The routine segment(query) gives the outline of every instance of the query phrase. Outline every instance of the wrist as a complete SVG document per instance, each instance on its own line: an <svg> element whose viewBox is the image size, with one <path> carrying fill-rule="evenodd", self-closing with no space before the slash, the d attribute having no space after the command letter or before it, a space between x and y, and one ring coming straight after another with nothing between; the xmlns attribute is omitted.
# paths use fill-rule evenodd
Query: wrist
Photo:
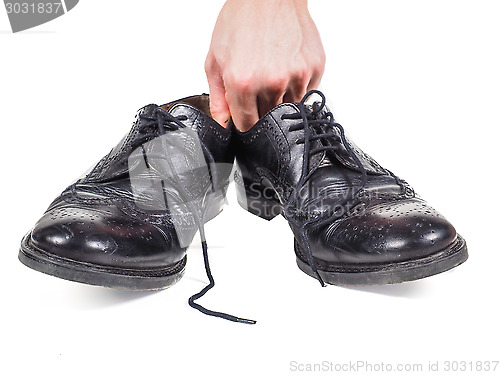
<svg viewBox="0 0 500 375"><path fill-rule="evenodd" d="M252 4L253 7L258 8L273 6L278 5L285 6L289 6L293 7L299 11L303 11L308 9L308 0L226 0L225 4L231 3L232 4L247 5Z"/></svg>

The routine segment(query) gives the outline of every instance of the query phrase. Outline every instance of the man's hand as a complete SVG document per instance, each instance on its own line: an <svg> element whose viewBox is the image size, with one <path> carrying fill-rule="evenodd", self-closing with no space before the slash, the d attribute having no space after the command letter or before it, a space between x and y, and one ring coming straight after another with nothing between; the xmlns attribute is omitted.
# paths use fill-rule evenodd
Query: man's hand
<svg viewBox="0 0 500 375"><path fill-rule="evenodd" d="M318 31L307 9L307 0L227 0L219 15L213 32L212 39L205 66L210 91L211 111L215 120L224 125L231 116L237 128L243 131L247 130L272 108L281 103L299 101L309 89L317 88L323 74L325 63L325 55Z"/></svg>

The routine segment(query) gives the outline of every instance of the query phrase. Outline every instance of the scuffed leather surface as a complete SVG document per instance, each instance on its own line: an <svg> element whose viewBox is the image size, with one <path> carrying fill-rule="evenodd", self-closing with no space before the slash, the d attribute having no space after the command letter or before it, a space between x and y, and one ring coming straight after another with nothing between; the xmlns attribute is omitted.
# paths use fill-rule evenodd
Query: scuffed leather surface
<svg viewBox="0 0 500 375"><path fill-rule="evenodd" d="M132 191L129 173L128 158L134 150L131 145L137 136L141 121L138 115L129 133L93 169L90 173L66 189L51 205L34 227L31 233L31 242L37 248L58 256L76 261L107 266L138 268L162 267L178 262L185 256L186 248L180 244L168 209L161 209L160 204L158 211L144 210L137 206ZM186 105L181 102L169 108L174 117L182 114L188 117L183 123L198 134L201 140L213 154L215 161L224 166L232 164L234 156L230 143L231 131L222 127L206 115L190 105ZM197 229L192 215L186 214L186 218L177 219L176 226L181 225L193 237ZM219 189L223 189L230 172L227 167L213 170L218 175ZM223 196L219 194L214 204L212 216L219 212L223 203ZM139 113L144 113L153 109L153 104L141 109ZM208 178L204 186L207 191L212 187Z"/></svg>
<svg viewBox="0 0 500 375"><path fill-rule="evenodd" d="M341 144L336 151L323 152L311 158L309 170L316 169L307 183L298 194L295 206L298 211L295 217L304 222L307 218L318 217L327 213L333 213L336 207L338 217L333 223L317 227L308 231L307 235L314 257L321 261L334 264L358 263L365 264L395 262L424 257L447 247L457 238L456 231L446 219L424 201L416 196L413 190L405 181L399 180L348 139L349 144L367 171L367 182L361 194L355 195L361 183L361 174L355 160L347 153L345 145ZM303 130L288 131L290 126L302 120L282 120L281 115L288 113L297 113L298 107L294 104L283 104L278 106L261 119L252 129L244 133L236 131L236 159L246 185L254 183L272 187L276 192L277 199L282 205L287 202L302 173L304 145L295 142L303 136ZM299 226L291 226L296 238L300 239ZM342 207L336 206L342 201ZM312 144L312 149L318 145Z"/></svg>

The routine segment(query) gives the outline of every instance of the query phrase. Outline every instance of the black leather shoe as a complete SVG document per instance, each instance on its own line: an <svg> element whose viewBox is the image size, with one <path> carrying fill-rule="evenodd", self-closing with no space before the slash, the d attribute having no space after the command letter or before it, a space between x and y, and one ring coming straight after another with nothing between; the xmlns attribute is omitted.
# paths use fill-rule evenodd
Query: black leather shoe
<svg viewBox="0 0 500 375"><path fill-rule="evenodd" d="M300 103L278 105L246 133L235 131L236 159L239 170L235 176L239 203L250 212L269 220L281 213L288 220L295 237L295 251L299 268L322 283L342 285L366 285L396 283L427 277L453 268L468 259L465 242L446 219L415 194L408 184L380 165L346 138L343 129L326 107L324 95L317 90L307 94ZM304 103L313 92L319 94L323 100L310 106Z"/></svg>
<svg viewBox="0 0 500 375"><path fill-rule="evenodd" d="M197 230L203 231L203 224L221 211L234 156L230 143L231 130L223 128L210 117L208 94L185 98L162 106L148 105L140 110L130 132L87 175L68 187L52 204L30 232L23 238L19 255L21 262L36 270L65 279L96 285L131 290L148 290L166 288L182 278L186 262L186 250Z"/></svg>

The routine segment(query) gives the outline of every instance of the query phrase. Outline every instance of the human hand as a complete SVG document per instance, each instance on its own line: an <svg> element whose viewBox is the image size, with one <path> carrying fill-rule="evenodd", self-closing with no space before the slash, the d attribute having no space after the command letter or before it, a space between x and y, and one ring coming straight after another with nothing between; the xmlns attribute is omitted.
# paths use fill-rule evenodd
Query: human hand
<svg viewBox="0 0 500 375"><path fill-rule="evenodd" d="M210 48L204 65L210 89L210 107L212 115L217 122L224 125L231 116L238 130L246 131L271 109L280 103L299 101L306 92L318 86L324 70L325 56L319 33L307 9L307 0L227 0L219 15L213 33Z"/></svg>

